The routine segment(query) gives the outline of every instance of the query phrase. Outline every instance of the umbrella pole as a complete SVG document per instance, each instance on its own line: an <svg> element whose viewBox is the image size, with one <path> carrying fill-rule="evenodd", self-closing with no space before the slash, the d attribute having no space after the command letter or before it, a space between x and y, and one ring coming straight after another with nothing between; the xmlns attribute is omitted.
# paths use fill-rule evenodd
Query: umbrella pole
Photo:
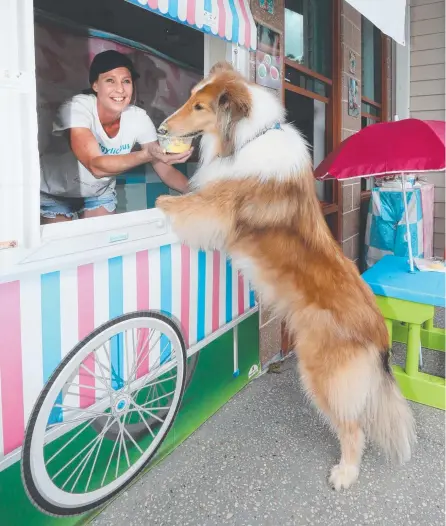
<svg viewBox="0 0 446 526"><path fill-rule="evenodd" d="M403 194L404 210L406 227L408 247L409 257L410 272L413 273L414 271L414 262L413 257L411 237L409 220L408 211L407 197L406 192L406 179L405 174L402 174L402 184Z"/></svg>

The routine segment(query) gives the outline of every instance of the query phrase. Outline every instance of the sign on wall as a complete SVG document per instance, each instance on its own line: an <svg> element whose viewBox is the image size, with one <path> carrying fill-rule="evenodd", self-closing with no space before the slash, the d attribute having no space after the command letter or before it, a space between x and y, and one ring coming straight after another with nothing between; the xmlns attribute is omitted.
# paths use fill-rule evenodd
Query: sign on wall
<svg viewBox="0 0 446 526"><path fill-rule="evenodd" d="M257 33L258 35L258 43L256 53L256 83L266 87L279 90L281 86L282 55L280 34L271 29L259 24Z"/></svg>

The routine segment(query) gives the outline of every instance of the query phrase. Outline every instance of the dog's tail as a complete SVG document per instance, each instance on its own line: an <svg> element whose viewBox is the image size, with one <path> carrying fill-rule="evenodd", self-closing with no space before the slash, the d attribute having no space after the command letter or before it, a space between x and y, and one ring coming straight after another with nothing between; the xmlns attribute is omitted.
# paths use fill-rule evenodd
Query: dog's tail
<svg viewBox="0 0 446 526"><path fill-rule="evenodd" d="M364 419L364 425L366 433L372 441L382 448L388 457L401 463L408 461L411 456L413 448L416 442L415 422L410 407L398 388L389 363L389 350L381 353L381 360L377 365L378 371L376 371L378 378L374 388L368 397Z"/></svg>

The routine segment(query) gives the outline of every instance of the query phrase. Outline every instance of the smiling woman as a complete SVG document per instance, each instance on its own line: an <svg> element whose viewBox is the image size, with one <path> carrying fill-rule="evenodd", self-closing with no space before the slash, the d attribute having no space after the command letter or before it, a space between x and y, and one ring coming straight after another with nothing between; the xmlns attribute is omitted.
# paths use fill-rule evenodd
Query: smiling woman
<svg viewBox="0 0 446 526"><path fill-rule="evenodd" d="M155 127L145 111L133 105L134 83L139 76L129 58L116 50L108 50L96 55L90 67L89 78L90 88L66 102L60 107L53 126L53 136L56 142L61 136L65 146L48 150L41 158L41 224L72 220L76 215L81 218L113 214L116 210L116 176L142 164L150 163L162 181L175 190L182 192L187 189L187 178L171 164L185 162L191 155L190 149L177 154L166 154L158 144ZM140 144L140 150L132 151L135 144Z"/></svg>

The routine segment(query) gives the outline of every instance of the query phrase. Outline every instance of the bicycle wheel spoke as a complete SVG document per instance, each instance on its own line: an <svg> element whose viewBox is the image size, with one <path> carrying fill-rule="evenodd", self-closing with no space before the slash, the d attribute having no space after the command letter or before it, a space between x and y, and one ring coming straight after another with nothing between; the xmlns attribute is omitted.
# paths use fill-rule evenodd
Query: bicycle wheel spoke
<svg viewBox="0 0 446 526"><path fill-rule="evenodd" d="M100 450L101 449L103 440L105 436L105 433L104 433L100 441L100 443L97 449L96 453L92 466L90 470L90 474L87 481L85 488L85 492L87 492L92 476ZM108 419L106 425L107 425L109 421Z"/></svg>
<svg viewBox="0 0 446 526"><path fill-rule="evenodd" d="M116 447L120 435L119 433L114 443L114 445L106 467L106 469L101 482L101 487L103 487L105 479L107 475Z"/></svg>
<svg viewBox="0 0 446 526"><path fill-rule="evenodd" d="M70 476L65 482L62 488L62 490L82 464L82 467L79 472L78 475L71 488L71 493L73 492L83 472L95 450L99 443L102 443L103 438L108 428L107 425L95 439L99 439L92 447L88 453L75 469Z"/></svg>
<svg viewBox="0 0 446 526"><path fill-rule="evenodd" d="M90 426L91 422L87 422L81 429L81 430L76 433L66 444L48 459L45 463L46 467L53 460L71 443L88 427ZM92 420L92 422L98 418L99 417L97 417Z"/></svg>
<svg viewBox="0 0 446 526"><path fill-rule="evenodd" d="M153 438L155 438L156 435L153 432L150 426L149 426L140 409L136 408L136 410L145 426L148 430L152 437Z"/></svg>
<svg viewBox="0 0 446 526"><path fill-rule="evenodd" d="M52 478L53 481L57 476L61 473L70 465L87 449L95 442L99 439L100 435L98 435L94 438L79 452L55 474ZM110 424L100 433L104 432L105 433L112 424ZM64 449L66 446L65 444Z"/></svg>
<svg viewBox="0 0 446 526"><path fill-rule="evenodd" d="M107 384L98 376L94 373L83 363L81 363L79 367L79 369L82 368L99 381L107 388Z"/></svg>
<svg viewBox="0 0 446 526"><path fill-rule="evenodd" d="M89 390L99 391L100 392L104 392L108 393L108 390L106 389L94 386L90 386L73 382L71 383L70 383L68 387L74 386ZM66 393L69 394L75 395L74 393Z"/></svg>
<svg viewBox="0 0 446 526"><path fill-rule="evenodd" d="M108 416L108 413L95 411L89 408L82 408L70 406L65 405L67 404L61 404L57 403L52 406L56 408L66 409L73 412L77 413L81 412L86 413L97 416L101 416L105 415Z"/></svg>
<svg viewBox="0 0 446 526"><path fill-rule="evenodd" d="M169 405L167 406L160 406L147 408L147 407L140 406L138 407L142 409L140 410L147 409L148 409L157 411L169 409L172 407ZM133 409L129 409L129 413L131 411L137 411L137 408Z"/></svg>
<svg viewBox="0 0 446 526"><path fill-rule="evenodd" d="M111 390L107 382L107 376L104 371L104 368L110 373L109 369L103 364L102 365L101 360L98 360L96 351L94 354L94 356L95 362L100 370L102 378L104 379L104 382L107 386L107 391L109 395L111 392Z"/></svg>
<svg viewBox="0 0 446 526"><path fill-rule="evenodd" d="M133 361L134 365L136 363L137 355L137 348L135 344L135 337L134 330L136 330L132 328L131 331L132 343L133 357ZM131 378L129 375L129 379Z"/></svg>
<svg viewBox="0 0 446 526"><path fill-rule="evenodd" d="M128 468L130 468L130 462L127 449L126 442L124 439L124 430L123 432L124 427L121 423L122 428L121 430L122 442L124 450Z"/></svg>
<svg viewBox="0 0 446 526"><path fill-rule="evenodd" d="M130 439L134 445L138 450L141 455L144 453L143 451L134 439L133 437L125 427L125 425L123 428L124 434L125 432Z"/></svg>
<svg viewBox="0 0 446 526"><path fill-rule="evenodd" d="M125 331L124 340L124 350L126 366L127 380L127 385L129 385L130 381L130 361L129 363L130 356L128 340L128 331Z"/></svg>
<svg viewBox="0 0 446 526"><path fill-rule="evenodd" d="M118 434L119 438L119 443L118 452L116 469L115 474L115 479L117 479L119 470L121 453L122 445L122 440L123 442L122 436L121 429Z"/></svg>
<svg viewBox="0 0 446 526"><path fill-rule="evenodd" d="M158 401L166 397L174 394L175 392L176 391L172 391L164 394L160 396L159 397L149 401L150 402L145 402L144 404L140 404L141 407L145 407L147 405Z"/></svg>
<svg viewBox="0 0 446 526"><path fill-rule="evenodd" d="M142 351L143 353L138 357L135 365L132 371L132 378L136 378L136 373L138 369L139 366L143 363L146 358L148 358L155 345L161 340L162 334L160 334L160 335L153 345L153 347L148 347L147 351ZM150 343L151 339L151 337L150 336L148 343ZM145 346L141 348L144 350Z"/></svg>
<svg viewBox="0 0 446 526"><path fill-rule="evenodd" d="M86 415L83 417L81 417L69 420L64 420L64 421L60 423L52 424L51 425L47 427L47 430L51 429L52 430L56 428L61 428L65 426L71 425L75 423L81 423L85 421L86 420L90 420L92 416Z"/></svg>
<svg viewBox="0 0 446 526"><path fill-rule="evenodd" d="M133 405L138 409L136 410L141 411L148 414L153 418L154 418L159 421L159 422L164 423L164 420L163 420L156 415L152 413L147 408L139 406L138 404L133 403Z"/></svg>
<svg viewBox="0 0 446 526"><path fill-rule="evenodd" d="M76 486L82 474L92 455L98 443L97 441L84 458L79 464L75 471L72 472L72 473L69 478L64 484L61 489L64 489L65 486L68 482L73 476L77 470L79 470L79 472L71 488L70 492L73 493ZM82 468L80 470L79 469L79 468L82 464Z"/></svg>

